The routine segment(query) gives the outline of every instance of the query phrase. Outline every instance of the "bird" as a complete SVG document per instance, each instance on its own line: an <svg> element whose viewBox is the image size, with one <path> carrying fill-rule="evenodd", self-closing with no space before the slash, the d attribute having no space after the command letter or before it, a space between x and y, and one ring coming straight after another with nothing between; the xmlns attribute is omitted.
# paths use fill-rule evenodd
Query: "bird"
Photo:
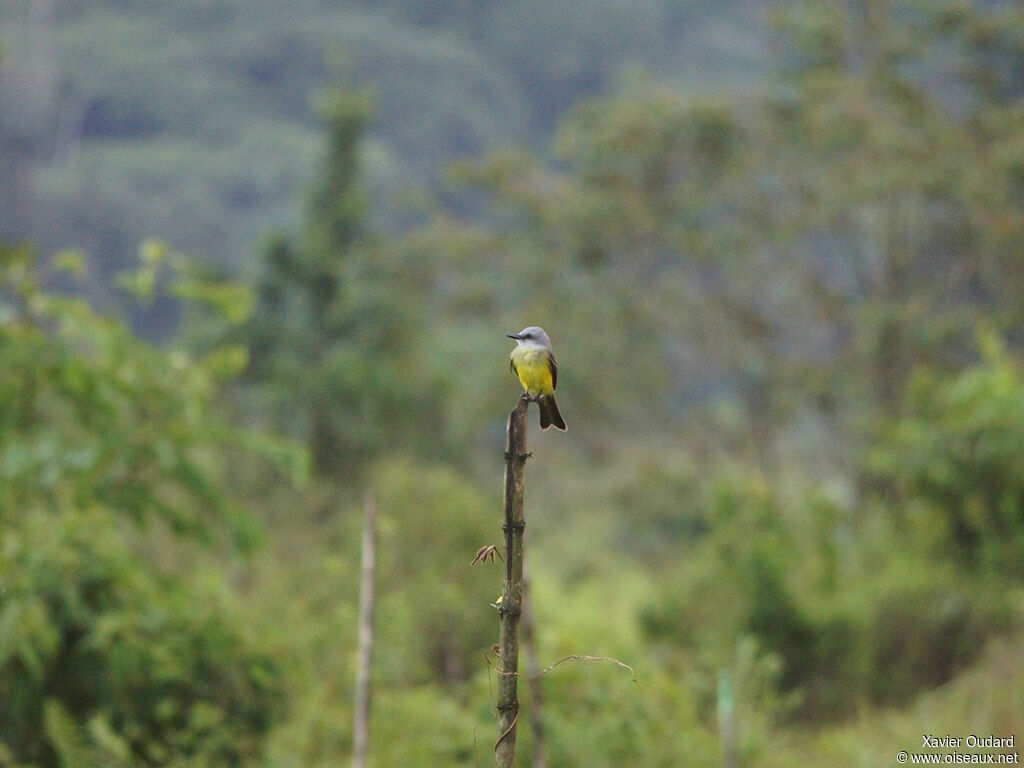
<svg viewBox="0 0 1024 768"><path fill-rule="evenodd" d="M530 326L515 334L505 334L516 341L516 347L511 351L510 370L517 375L525 391L524 397L538 403L541 430L545 430L552 426L563 431L568 430L553 395L557 384L558 367L552 348L550 339L542 327Z"/></svg>

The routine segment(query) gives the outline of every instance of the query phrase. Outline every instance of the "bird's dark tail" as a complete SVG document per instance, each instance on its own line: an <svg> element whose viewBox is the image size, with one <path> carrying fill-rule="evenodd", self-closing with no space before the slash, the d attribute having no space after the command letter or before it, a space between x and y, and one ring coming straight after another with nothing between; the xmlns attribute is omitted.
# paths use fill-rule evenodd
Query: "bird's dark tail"
<svg viewBox="0 0 1024 768"><path fill-rule="evenodd" d="M541 396L538 400L538 404L540 417L540 426L543 431L552 426L563 431L567 430L564 420L559 411L553 394Z"/></svg>

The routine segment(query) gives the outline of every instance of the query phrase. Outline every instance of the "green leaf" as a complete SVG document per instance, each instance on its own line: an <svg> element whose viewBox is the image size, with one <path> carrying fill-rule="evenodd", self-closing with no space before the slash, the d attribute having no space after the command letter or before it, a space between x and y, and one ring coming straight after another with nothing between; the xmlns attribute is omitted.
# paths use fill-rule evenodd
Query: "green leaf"
<svg viewBox="0 0 1024 768"><path fill-rule="evenodd" d="M93 768L97 765L95 756L89 745L86 733L57 699L49 698L44 704L43 710L45 731L49 741L57 755L61 768Z"/></svg>

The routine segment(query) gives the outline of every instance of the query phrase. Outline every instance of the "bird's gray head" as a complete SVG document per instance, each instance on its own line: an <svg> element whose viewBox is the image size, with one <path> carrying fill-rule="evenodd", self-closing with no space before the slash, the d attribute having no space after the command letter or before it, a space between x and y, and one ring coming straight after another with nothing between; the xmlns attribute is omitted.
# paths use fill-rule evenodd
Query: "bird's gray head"
<svg viewBox="0 0 1024 768"><path fill-rule="evenodd" d="M547 334L542 328L535 326L530 326L515 334L507 334L508 337L516 340L517 344L524 347L537 346L552 350L551 342Z"/></svg>

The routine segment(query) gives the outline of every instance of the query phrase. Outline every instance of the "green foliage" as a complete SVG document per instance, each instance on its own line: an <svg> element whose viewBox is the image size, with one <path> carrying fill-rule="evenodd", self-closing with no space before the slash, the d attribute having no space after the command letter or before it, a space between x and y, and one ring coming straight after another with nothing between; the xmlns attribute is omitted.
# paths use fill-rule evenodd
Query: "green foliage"
<svg viewBox="0 0 1024 768"><path fill-rule="evenodd" d="M5 505L10 509L71 503L84 508L96 503L111 505L139 522L156 515L181 532L208 534L219 510L221 521L229 515L230 505L204 466L210 445L217 439L203 420L212 385L210 374L181 354L167 354L136 340L122 324L94 315L84 301L43 292L29 252L6 252L4 260L4 284L9 297L4 306L4 362L0 390L13 407L5 410L0 425L3 435L3 470ZM131 280L137 286L149 279L144 276Z"/></svg>
<svg viewBox="0 0 1024 768"><path fill-rule="evenodd" d="M1024 575L1024 470L1020 461L1024 451L1024 375L1018 362L1010 357L999 337L989 331L979 335L985 359L949 378L923 373L915 379L908 393L908 414L893 425L871 455L872 474L906 510L903 516L908 529L937 551L984 573L1020 580Z"/></svg>
<svg viewBox="0 0 1024 768"><path fill-rule="evenodd" d="M526 508L540 668L573 654L615 657L633 667L576 658L541 675L549 765L708 765L721 759L720 711L733 711L743 765L877 765L922 728L1006 732L1022 722L1020 656L995 635L1020 626L1022 380L1018 358L1024 247L1019 11L963 2L797 3L781 8L774 38L750 3L650 2L349 3L185 0L123 14L123 3L61 4L49 28L76 75L31 81L21 59L0 78L1 217L101 254L100 272L66 250L39 276L24 253L7 255L0 324L0 613L0 763L327 766L348 759L359 552L357 496L371 490L382 515L372 754L378 765L485 763L493 743L491 646L502 566L467 566L474 552L501 537L497 498L503 417L518 394L501 334L535 322L551 330L561 362L559 398L573 426L568 435L531 434ZM128 264L140 241L141 264L116 282L161 318L167 293L183 301L192 352L175 339L159 350L48 285L86 287L92 296L109 296L108 266ZM310 91L325 79L327 49L337 48L348 80L371 82L374 93L339 91L322 101L326 145L299 225L289 196L316 163ZM251 270L256 293L188 262L152 236L238 263L269 226L280 230ZM751 63L770 36L785 77L706 94L722 75L716 45ZM513 139L528 147L559 124L551 149L505 148L440 180L432 172L453 153L475 155ZM242 497L273 532L250 565L223 544L258 533ZM302 475L306 454L272 436L276 431L312 446L318 482L292 489L283 474ZM522 751L530 749L530 686L523 685ZM969 337L987 327L979 363Z"/></svg>
<svg viewBox="0 0 1024 768"><path fill-rule="evenodd" d="M779 722L798 716L815 720L847 716L857 704L902 702L916 692L947 681L974 659L987 638L1009 624L1012 606L1004 594L958 579L956 561L938 557L915 537L899 552L893 545L902 527L889 507L864 509L859 520L821 489L785 494L758 475L748 476L732 471L699 486L693 500L708 528L687 549L681 564L670 568L665 593L646 602L638 617L652 641L693 648L710 671L730 667L747 643L754 642L763 669L774 669L757 712ZM902 502L912 507L922 499L912 494Z"/></svg>
<svg viewBox="0 0 1024 768"><path fill-rule="evenodd" d="M81 766L87 766L93 763L93 758L85 741L78 725L64 707L55 698L46 702L44 713L45 730L58 755L60 765L66 768L77 768Z"/></svg>
<svg viewBox="0 0 1024 768"><path fill-rule="evenodd" d="M359 146L371 118L371 108L367 94L334 92L322 110L328 131L323 169L310 201L308 243L303 254L305 260L302 267L325 284L319 287L326 292L332 289L329 270L333 259L360 242L365 235L368 204L359 165ZM314 294L315 298L323 300L326 305L312 307L313 314L323 314L334 297L332 293L321 297Z"/></svg>
<svg viewBox="0 0 1024 768"><path fill-rule="evenodd" d="M77 732L87 723L107 734L107 741L132 754L133 764L228 765L257 756L260 740L278 709L278 673L273 659L249 645L217 594L216 577L209 573L192 584L178 584L155 572L130 547L114 512L72 510L61 514L35 512L17 526L4 523L4 653L2 658L3 742L22 759L52 765L52 747L64 765L74 764L69 755L84 742L96 750L104 745Z"/></svg>
<svg viewBox="0 0 1024 768"><path fill-rule="evenodd" d="M422 338L414 325L415 309L403 289L412 283L404 262L375 241L369 232L368 207L360 165L361 142L370 117L370 103L366 94L338 91L327 104L324 110L329 132L323 171L311 196L307 225L297 245L281 237L268 243L256 311L244 333L253 350L251 377L262 385L274 411L287 409L289 424L283 429L307 442L317 473L352 477L377 453L407 445L416 434L408 425L427 422L422 412L431 394L432 382L409 365L412 346ZM297 404L302 415L297 424L293 414Z"/></svg>
<svg viewBox="0 0 1024 768"><path fill-rule="evenodd" d="M1022 703L1018 692L1022 683L1021 638L1018 634L992 643L976 667L948 684L920 696L910 705L902 709L864 710L847 721L812 730L808 729L791 732L786 738L776 740L774 747L753 764L764 768L787 768L794 765L821 764L857 768L886 761L910 744L920 744L922 727L934 727L936 733L952 733L969 722L972 732L997 732L1003 728L1018 732L1022 721Z"/></svg>
<svg viewBox="0 0 1024 768"><path fill-rule="evenodd" d="M474 766L491 758L492 736L491 723L480 716L481 709L460 701L453 697L450 690L433 686L411 686L403 689L400 695L384 690L376 701L376 731L374 737L383 746L375 752L383 764L439 764L455 766Z"/></svg>
<svg viewBox="0 0 1024 768"><path fill-rule="evenodd" d="M487 712L486 654L494 639L496 612L490 605L500 591L501 565L468 566L478 548L501 534L487 515L487 500L472 480L444 465L393 458L372 464L366 486L374 496L379 518L377 603L371 742L372 759L385 765L414 761L472 765L490 752L493 724ZM304 510L330 509L296 521L294 512L287 517L295 526L279 526L287 533L258 565L251 610L258 625L266 627L294 663L288 673L291 713L278 724L267 751L273 765L331 765L351 750L351 689L356 648L356 607L359 590L359 520L355 502L338 501L336 491L311 488L303 492L304 504L290 498L290 507Z"/></svg>
<svg viewBox="0 0 1024 768"><path fill-rule="evenodd" d="M489 505L476 487L444 466L393 461L377 466L372 485L379 489L378 507L386 517L381 528L381 593L380 618L382 646L394 650L378 658L382 679L438 681L452 685L470 678L480 667L483 654L494 641L496 618L489 606L496 599L495 581L482 566L468 567L473 554L496 536L495 528L482 512Z"/></svg>
<svg viewBox="0 0 1024 768"><path fill-rule="evenodd" d="M221 477L232 430L213 416L217 373L181 351L164 352L133 337L121 323L94 314L85 302L45 291L31 252L6 250L0 264L0 392L6 405L0 418L0 584L0 743L16 763L75 766L90 764L237 765L254 758L280 703L277 663L248 640L222 600L223 576L198 568L189 579L173 575L175 558L195 559L195 543L223 539L248 546L253 542L253 523L235 505ZM148 295L150 270L163 256L156 245L143 249L150 256L129 283ZM80 260L63 256L59 266L80 265Z"/></svg>
<svg viewBox="0 0 1024 768"><path fill-rule="evenodd" d="M985 100L964 70L948 73L964 90L965 100L955 105L923 74L949 43L930 26L931 16L897 2L863 18L841 4L791 10L785 17L797 25L824 26L842 45L837 60L797 59L788 82L757 97L712 100L636 80L617 97L599 99L576 109L561 126L557 146L564 164L553 168L506 151L464 178L491 191L506 234L504 250L522 255L518 278L502 292L509 307L536 314L548 306L573 306L565 318L585 371L601 370L601 388L644 400L644 411L670 420L695 401L739 410L757 445L769 445L780 426L808 408L853 429L880 414L895 414L912 371L919 365L958 365L976 321L987 317L1008 332L1018 321L1023 238L1015 181L1020 132L1019 108L1005 95ZM624 409L623 399L588 390L584 401L602 415ZM583 345L598 339L593 356ZM616 360L613 371L597 361ZM628 412L627 424L643 417Z"/></svg>

